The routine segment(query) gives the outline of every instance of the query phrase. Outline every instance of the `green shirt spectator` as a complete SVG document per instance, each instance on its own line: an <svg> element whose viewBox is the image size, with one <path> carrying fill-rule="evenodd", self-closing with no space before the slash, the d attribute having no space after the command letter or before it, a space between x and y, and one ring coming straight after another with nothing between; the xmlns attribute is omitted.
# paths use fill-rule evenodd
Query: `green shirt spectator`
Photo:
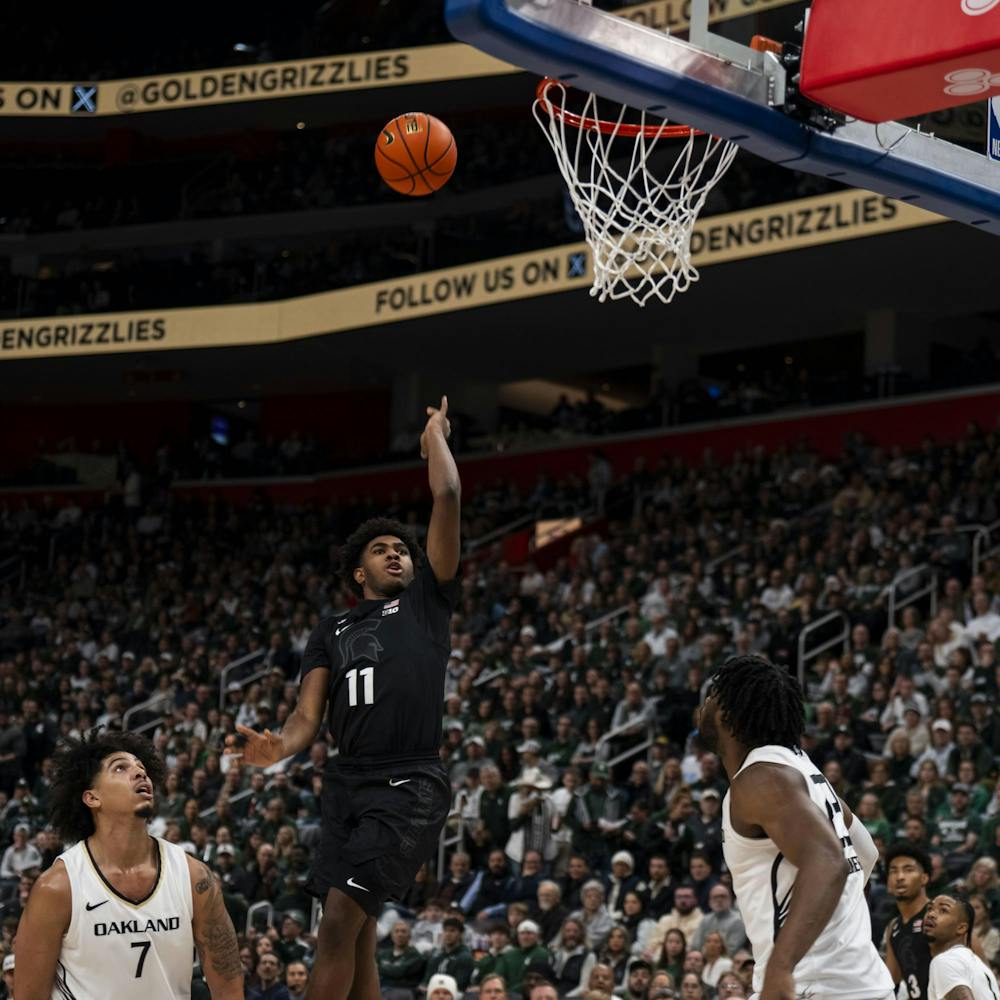
<svg viewBox="0 0 1000 1000"><path fill-rule="evenodd" d="M503 976L509 992L520 992L527 966L533 962L551 963L551 956L548 950L539 943L540 928L534 921L524 920L517 927L517 946L504 952L499 956L493 971Z"/></svg>
<svg viewBox="0 0 1000 1000"><path fill-rule="evenodd" d="M436 974L445 974L454 978L460 991L464 991L470 983L475 965L471 952L463 943L464 924L462 920L456 917L446 917L442 924L442 942L441 947L433 951L427 959L422 985L426 986L430 978Z"/></svg>
<svg viewBox="0 0 1000 1000"><path fill-rule="evenodd" d="M957 783L952 786L949 805L941 810L936 818L941 835L941 849L947 853L968 853L975 850L982 824L979 816L971 812L969 807L971 795L970 787L963 783Z"/></svg>
<svg viewBox="0 0 1000 1000"><path fill-rule="evenodd" d="M410 943L410 926L403 921L398 921L392 928L389 944L379 949L376 955L381 986L387 988L414 989L421 983L425 964L425 957L414 947Z"/></svg>

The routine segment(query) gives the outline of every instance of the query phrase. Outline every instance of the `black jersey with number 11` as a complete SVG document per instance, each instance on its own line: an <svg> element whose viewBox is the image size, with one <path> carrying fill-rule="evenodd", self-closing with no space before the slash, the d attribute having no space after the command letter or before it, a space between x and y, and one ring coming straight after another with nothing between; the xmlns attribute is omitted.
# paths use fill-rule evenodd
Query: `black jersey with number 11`
<svg viewBox="0 0 1000 1000"><path fill-rule="evenodd" d="M362 601L348 613L324 619L313 630L302 659L302 676L316 668L330 668L329 727L341 754L351 759L436 755L441 745L445 671L450 650L450 619L460 586L456 579L440 585L426 560L405 590L395 598Z"/></svg>

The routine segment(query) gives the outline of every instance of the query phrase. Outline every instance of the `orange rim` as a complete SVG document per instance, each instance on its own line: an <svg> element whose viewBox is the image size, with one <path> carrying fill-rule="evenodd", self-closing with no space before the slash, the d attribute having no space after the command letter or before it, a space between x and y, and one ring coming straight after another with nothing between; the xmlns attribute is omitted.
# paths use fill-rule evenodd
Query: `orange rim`
<svg viewBox="0 0 1000 1000"><path fill-rule="evenodd" d="M550 102L547 97L548 91L554 86L560 86L566 89L571 89L555 78L545 77L539 83L536 89L536 99L546 113L572 127L583 130L598 131L607 135L619 135L625 137L664 138L681 139L706 133L683 125L639 125L607 121L596 118L585 117L569 111Z"/></svg>

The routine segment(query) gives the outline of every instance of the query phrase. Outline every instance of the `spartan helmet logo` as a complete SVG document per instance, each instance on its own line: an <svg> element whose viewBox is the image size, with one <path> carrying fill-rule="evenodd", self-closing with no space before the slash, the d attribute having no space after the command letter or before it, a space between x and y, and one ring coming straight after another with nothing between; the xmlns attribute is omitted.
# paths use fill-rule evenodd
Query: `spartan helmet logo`
<svg viewBox="0 0 1000 1000"><path fill-rule="evenodd" d="M353 628L348 629L342 633L338 640L341 657L341 668L362 660L369 660L375 663L380 663L380 655L384 647L378 639L376 634L381 624L381 619L361 621Z"/></svg>
<svg viewBox="0 0 1000 1000"><path fill-rule="evenodd" d="M1000 0L962 0L961 5L963 13L972 16L978 16L986 13L997 7L1000 2Z"/></svg>

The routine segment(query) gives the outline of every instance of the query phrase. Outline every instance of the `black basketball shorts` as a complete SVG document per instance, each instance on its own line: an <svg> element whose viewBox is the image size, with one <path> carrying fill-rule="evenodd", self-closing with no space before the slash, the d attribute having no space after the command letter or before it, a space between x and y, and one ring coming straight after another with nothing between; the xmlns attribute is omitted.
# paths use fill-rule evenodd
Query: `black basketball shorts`
<svg viewBox="0 0 1000 1000"><path fill-rule="evenodd" d="M305 889L325 903L330 888L335 888L352 898L367 914L378 917L386 900L398 898L406 892L422 864L433 856L451 806L451 789L447 774L439 760L405 758L366 760L332 757L325 772L321 800L322 838Z"/></svg>

